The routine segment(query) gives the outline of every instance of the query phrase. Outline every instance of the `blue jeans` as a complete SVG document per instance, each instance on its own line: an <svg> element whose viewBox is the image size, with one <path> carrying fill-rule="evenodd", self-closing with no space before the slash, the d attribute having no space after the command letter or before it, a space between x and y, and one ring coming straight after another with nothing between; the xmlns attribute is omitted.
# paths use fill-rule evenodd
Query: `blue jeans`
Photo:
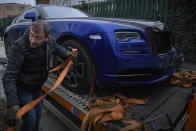
<svg viewBox="0 0 196 131"><path fill-rule="evenodd" d="M39 125L42 112L42 100L41 102L37 104L37 105L22 116L22 118L23 122L21 127L21 131L38 131L39 129ZM19 101L20 99L21 107L22 107L28 103L36 99L37 98L39 98L43 93L41 89L35 92L32 92L26 91L22 89L18 89L17 94L18 92Z"/></svg>

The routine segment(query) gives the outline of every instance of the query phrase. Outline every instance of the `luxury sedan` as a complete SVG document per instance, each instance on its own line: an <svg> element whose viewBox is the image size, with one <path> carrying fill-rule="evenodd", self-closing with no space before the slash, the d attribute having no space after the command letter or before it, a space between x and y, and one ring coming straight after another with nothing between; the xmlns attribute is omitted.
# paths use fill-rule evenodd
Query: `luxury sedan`
<svg viewBox="0 0 196 131"><path fill-rule="evenodd" d="M138 84L149 84L162 81L168 78L175 70L174 66L176 55L176 50L171 40L171 32L167 31L163 23L156 21L156 22L144 20L112 18L100 18L92 17L85 13L76 9L67 7L50 5L37 5L26 10L15 18L11 25L5 30L4 39L5 47L7 55L9 55L7 50L14 41L23 35L24 31L36 20L41 19L47 22L50 26L51 30L50 34L55 39L57 43L70 50L74 48L78 48L78 54L66 77L63 82L65 88L69 89L76 92L88 91L93 81L95 81L97 85L104 87L110 86L114 87L120 87ZM62 61L60 58L53 56L50 62L50 68L54 67Z"/></svg>

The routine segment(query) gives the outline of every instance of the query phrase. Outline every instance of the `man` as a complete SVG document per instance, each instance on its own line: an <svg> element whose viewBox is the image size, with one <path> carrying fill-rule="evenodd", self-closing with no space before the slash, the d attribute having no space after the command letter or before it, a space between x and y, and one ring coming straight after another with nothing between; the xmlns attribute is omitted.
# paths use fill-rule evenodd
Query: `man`
<svg viewBox="0 0 196 131"><path fill-rule="evenodd" d="M50 38L50 29L48 24L40 20L33 23L29 30L26 31L24 35L20 38L10 47L10 51L8 55L8 63L6 71L2 79L7 100L7 106L6 121L10 126L14 126L16 123L16 113L19 109L21 107L41 96L42 94L41 85L46 81L48 74L49 59L52 53L59 56L63 59L66 59L69 55L73 56L72 52L68 52L67 50L60 46L56 44L55 40ZM39 124L41 116L42 104L41 102L28 112L22 116L23 122L21 127L21 131L39 131Z"/></svg>

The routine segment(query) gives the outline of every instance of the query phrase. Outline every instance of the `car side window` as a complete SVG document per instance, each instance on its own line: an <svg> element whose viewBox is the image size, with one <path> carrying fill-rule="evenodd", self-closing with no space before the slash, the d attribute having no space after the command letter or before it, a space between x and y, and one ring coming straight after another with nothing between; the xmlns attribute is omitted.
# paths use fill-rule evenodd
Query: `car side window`
<svg viewBox="0 0 196 131"><path fill-rule="evenodd" d="M31 8L29 9L24 12L19 16L18 17L15 22L16 23L30 22L33 22L29 19L25 19L24 17L26 13L31 12L35 12L36 13L36 17L39 17L38 16L38 12L36 8ZM36 18L36 19L37 19L38 18Z"/></svg>

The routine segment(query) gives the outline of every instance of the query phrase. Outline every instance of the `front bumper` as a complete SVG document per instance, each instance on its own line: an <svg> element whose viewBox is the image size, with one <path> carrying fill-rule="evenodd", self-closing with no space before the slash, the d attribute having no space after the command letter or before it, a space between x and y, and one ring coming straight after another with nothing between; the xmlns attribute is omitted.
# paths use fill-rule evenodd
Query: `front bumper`
<svg viewBox="0 0 196 131"><path fill-rule="evenodd" d="M175 70L175 68L171 68L167 71L169 72L166 72L158 76L148 75L144 75L136 74L128 76L122 76L124 77L117 75L104 74L103 80L104 78L104 80L102 84L104 84L104 86L123 86L123 85L125 86L139 84L150 84L158 82L163 80L167 78L172 75Z"/></svg>
<svg viewBox="0 0 196 131"><path fill-rule="evenodd" d="M104 74L102 76L101 82L103 86L108 86L106 85L113 86L131 85L136 84L149 84L153 83L158 82L167 78L172 75L172 74L175 70L174 65L175 57L175 53L176 55L175 48L168 53L163 55L157 56L155 56L151 54L125 54L121 53L116 59L115 63L107 63L106 69Z"/></svg>

